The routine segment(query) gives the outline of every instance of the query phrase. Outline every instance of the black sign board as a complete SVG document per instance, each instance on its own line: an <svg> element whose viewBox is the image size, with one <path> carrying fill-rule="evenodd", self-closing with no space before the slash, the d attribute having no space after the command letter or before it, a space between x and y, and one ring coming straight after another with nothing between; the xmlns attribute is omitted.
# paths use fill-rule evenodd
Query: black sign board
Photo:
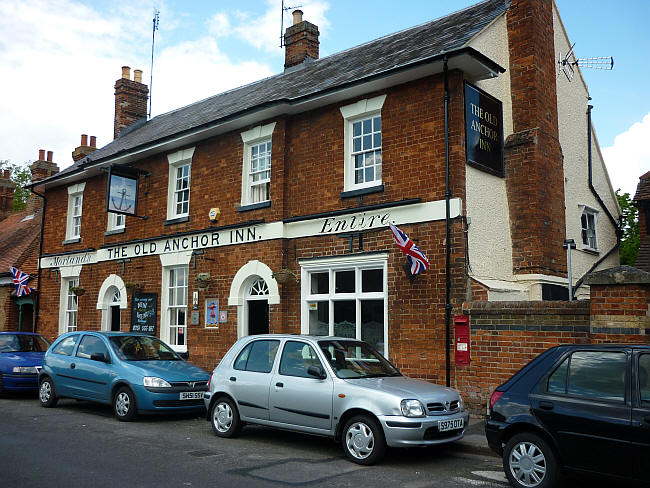
<svg viewBox="0 0 650 488"><path fill-rule="evenodd" d="M157 294L152 293L133 294L131 314L131 331L146 333L154 336L156 335L157 303Z"/></svg>
<svg viewBox="0 0 650 488"><path fill-rule="evenodd" d="M492 174L502 177L504 176L503 123L502 102L469 83L465 82L465 103L466 149L467 163Z"/></svg>
<svg viewBox="0 0 650 488"><path fill-rule="evenodd" d="M138 185L140 170L127 166L114 164L109 167L108 176L106 207L107 212L129 215L133 216L137 215Z"/></svg>

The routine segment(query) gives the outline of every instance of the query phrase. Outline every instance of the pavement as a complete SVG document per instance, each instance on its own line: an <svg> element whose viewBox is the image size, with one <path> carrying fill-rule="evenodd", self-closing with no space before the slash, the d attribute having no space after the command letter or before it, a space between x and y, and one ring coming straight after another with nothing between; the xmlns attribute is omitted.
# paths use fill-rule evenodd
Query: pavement
<svg viewBox="0 0 650 488"><path fill-rule="evenodd" d="M489 448L484 431L485 420L482 418L470 417L469 424L466 429L465 436L460 440L453 443L454 449L460 451L483 456L490 456L498 458L498 454Z"/></svg>

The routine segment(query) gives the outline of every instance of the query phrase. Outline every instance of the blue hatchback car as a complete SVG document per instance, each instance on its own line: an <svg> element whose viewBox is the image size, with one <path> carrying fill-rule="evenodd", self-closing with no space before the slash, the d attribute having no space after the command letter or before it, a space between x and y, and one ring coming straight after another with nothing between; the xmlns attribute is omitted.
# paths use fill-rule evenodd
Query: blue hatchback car
<svg viewBox="0 0 650 488"><path fill-rule="evenodd" d="M36 333L20 332L0 332L0 394L6 391L21 391L36 390L38 386L38 370L41 366L45 352L50 344L44 337Z"/></svg>
<svg viewBox="0 0 650 488"><path fill-rule="evenodd" d="M132 333L79 331L63 334L54 342L45 355L39 379L39 399L42 407L53 407L61 397L93 401L112 405L115 416L122 421L132 420L138 413L171 412L184 412L204 409L203 396L208 387L209 373L185 361L167 345L158 339L145 334Z"/></svg>

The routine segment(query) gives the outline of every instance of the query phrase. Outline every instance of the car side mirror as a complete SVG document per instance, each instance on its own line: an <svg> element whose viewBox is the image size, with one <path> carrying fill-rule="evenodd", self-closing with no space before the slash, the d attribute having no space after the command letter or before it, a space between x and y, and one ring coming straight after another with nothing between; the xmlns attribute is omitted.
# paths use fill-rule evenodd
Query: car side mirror
<svg viewBox="0 0 650 488"><path fill-rule="evenodd" d="M102 353L93 353L90 358L91 360L96 361L103 362L107 363L108 361L107 357Z"/></svg>
<svg viewBox="0 0 650 488"><path fill-rule="evenodd" d="M181 352L177 353L181 358L185 360L189 359L189 352L187 351L185 352Z"/></svg>
<svg viewBox="0 0 650 488"><path fill-rule="evenodd" d="M313 365L308 367L307 373L311 376L315 377L319 379L323 379L327 377L326 376L325 372L322 367L323 366L317 365Z"/></svg>

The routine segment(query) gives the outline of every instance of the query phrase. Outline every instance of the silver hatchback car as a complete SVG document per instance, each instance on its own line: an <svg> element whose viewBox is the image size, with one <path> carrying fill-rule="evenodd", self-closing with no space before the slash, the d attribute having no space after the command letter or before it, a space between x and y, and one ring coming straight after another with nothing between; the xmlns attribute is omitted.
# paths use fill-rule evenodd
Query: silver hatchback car
<svg viewBox="0 0 650 488"><path fill-rule="evenodd" d="M387 446L398 447L427 446L454 441L463 437L469 417L458 391L404 376L387 360L365 342L347 338L272 334L243 337L233 345L213 372L204 400L214 433L221 437L233 437L239 434L243 423L250 423L326 436L341 441L346 456L355 463L368 465L378 462L383 456Z"/></svg>

